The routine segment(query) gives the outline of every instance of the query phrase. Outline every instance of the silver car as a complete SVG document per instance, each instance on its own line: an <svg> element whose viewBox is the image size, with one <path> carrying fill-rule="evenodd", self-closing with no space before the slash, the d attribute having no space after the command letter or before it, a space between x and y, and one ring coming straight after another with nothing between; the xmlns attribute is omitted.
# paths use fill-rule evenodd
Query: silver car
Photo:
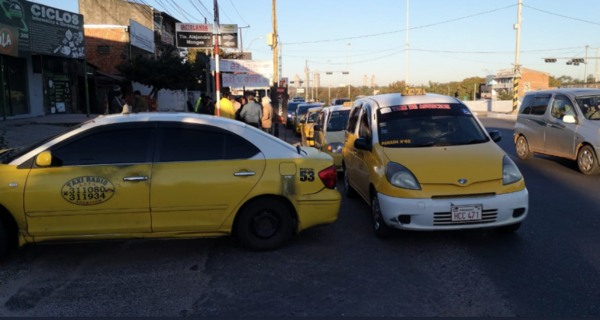
<svg viewBox="0 0 600 320"><path fill-rule="evenodd" d="M529 159L536 153L576 160L580 171L587 175L595 175L600 173L600 167L598 163L598 152L600 152L600 89L558 89L552 90L531 92L525 95L519 111L514 133L514 140L518 157L523 160Z"/></svg>

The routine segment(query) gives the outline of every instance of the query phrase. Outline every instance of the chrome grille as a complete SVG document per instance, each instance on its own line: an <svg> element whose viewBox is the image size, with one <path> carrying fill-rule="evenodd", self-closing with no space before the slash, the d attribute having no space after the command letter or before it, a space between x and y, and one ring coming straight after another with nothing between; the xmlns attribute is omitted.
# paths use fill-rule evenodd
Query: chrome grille
<svg viewBox="0 0 600 320"><path fill-rule="evenodd" d="M476 198L491 197L497 195L494 193L482 193L478 194L474 194L454 195L446 195L432 196L431 198L435 200L444 199L452 199L471 198Z"/></svg>
<svg viewBox="0 0 600 320"><path fill-rule="evenodd" d="M472 221L452 221L451 212L438 212L434 213L434 226L447 226L462 225L483 224L496 222L498 211L497 209L490 209L488 210L482 210L482 220Z"/></svg>

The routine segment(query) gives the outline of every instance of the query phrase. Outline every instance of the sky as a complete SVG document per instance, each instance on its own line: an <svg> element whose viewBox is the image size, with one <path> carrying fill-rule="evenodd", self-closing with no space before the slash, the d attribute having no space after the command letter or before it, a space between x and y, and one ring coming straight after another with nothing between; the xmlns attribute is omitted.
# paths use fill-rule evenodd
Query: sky
<svg viewBox="0 0 600 320"><path fill-rule="evenodd" d="M282 47L282 75L293 81L296 74L303 80L305 65L312 72L321 72L321 86L363 85L363 75L375 76L377 85L385 86L396 81L408 80L411 85L426 84L430 81L437 82L459 81L473 76L484 77L501 69L512 68L515 62L516 32L512 27L517 21L518 0L278 0L276 5L278 33ZM523 0L520 51L520 63L523 67L546 72L554 76L566 75L580 79L584 78L585 64L566 66L567 58L585 56L587 44L589 57L596 57L596 48L600 47L600 22L597 18L600 0ZM272 0L218 0L221 24L236 24L240 27L251 26L242 30L244 51L251 51L254 60L273 60L273 54L266 42L266 34L272 31ZM209 23L213 22L213 0L135 0L144 2L185 22L204 23L206 15ZM74 12L78 12L78 0L36 0L36 2ZM408 73L406 69L406 46L407 2L409 22ZM594 75L596 70L596 58L588 61L588 74ZM556 63L545 63L543 58L558 58ZM325 71L332 71L333 75L325 75ZM350 75L341 74L349 69Z"/></svg>

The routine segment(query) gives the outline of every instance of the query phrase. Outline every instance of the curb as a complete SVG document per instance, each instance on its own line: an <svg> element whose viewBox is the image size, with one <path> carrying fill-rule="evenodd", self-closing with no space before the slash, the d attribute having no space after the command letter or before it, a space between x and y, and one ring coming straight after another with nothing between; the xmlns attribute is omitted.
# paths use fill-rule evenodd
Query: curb
<svg viewBox="0 0 600 320"><path fill-rule="evenodd" d="M517 115L515 114L509 114L493 113L489 113L485 116L488 118L506 119L511 120L515 120L517 119Z"/></svg>

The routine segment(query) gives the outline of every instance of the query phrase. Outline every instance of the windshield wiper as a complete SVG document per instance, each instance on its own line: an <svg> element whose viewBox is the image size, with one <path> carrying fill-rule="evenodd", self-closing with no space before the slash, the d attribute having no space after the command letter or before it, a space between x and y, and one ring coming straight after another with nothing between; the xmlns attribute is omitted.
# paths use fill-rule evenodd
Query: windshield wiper
<svg viewBox="0 0 600 320"><path fill-rule="evenodd" d="M439 145L435 142L432 141L428 142L417 144L413 144L406 146L409 147L424 147L435 146Z"/></svg>
<svg viewBox="0 0 600 320"><path fill-rule="evenodd" d="M483 139L472 139L472 140L461 142L455 143L455 145L459 145L474 144L487 142L489 140Z"/></svg>

